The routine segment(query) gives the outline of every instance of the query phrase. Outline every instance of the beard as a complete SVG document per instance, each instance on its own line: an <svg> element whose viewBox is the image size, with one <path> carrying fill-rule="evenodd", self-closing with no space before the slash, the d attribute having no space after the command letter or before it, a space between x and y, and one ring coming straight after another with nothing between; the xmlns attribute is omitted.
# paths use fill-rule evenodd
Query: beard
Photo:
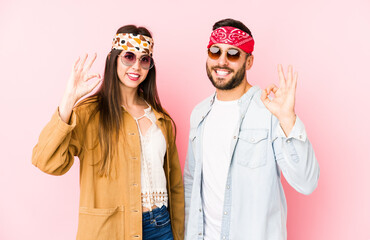
<svg viewBox="0 0 370 240"><path fill-rule="evenodd" d="M207 62L206 66L207 74L207 75L214 87L220 90L230 90L235 88L239 86L242 82L245 77L246 72L245 71L246 62L245 61L242 67L241 67L231 79L231 80L225 83L222 83L223 80L224 82L224 78L218 78L214 79L211 73L213 70L218 69L222 69L230 71L230 74L236 72L230 68L226 67L215 66L210 69Z"/></svg>

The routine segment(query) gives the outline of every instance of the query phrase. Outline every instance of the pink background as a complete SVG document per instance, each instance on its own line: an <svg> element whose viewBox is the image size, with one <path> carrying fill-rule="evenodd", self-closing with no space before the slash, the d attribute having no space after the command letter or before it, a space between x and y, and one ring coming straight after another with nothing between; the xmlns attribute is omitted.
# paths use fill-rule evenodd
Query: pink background
<svg viewBox="0 0 370 240"><path fill-rule="evenodd" d="M265 87L271 83L278 83L276 65L281 62L285 67L291 63L299 73L296 107L296 111L305 124L321 168L321 174L318 187L314 193L308 196L300 195L284 182L288 205L288 239L311 240L370 239L370 192L369 109L368 105L370 45L370 2L366 0L338 1L295 1L291 0L197 1L70 1L24 0L20 1L0 0L0 60L1 82L0 105L1 112L0 151L1 156L0 179L0 240L25 239L74 239L76 234L79 197L78 161L67 174L61 177L54 177L43 173L31 164L31 153L41 130L50 118L60 101L74 60L84 53L98 53L98 59L92 70L102 73L106 54L110 49L111 40L118 27L131 23L147 26L153 32L155 43L155 57L158 73L158 87L163 105L175 119L178 129L177 141L182 167L186 156L190 112L195 105L214 91L205 73L206 47L213 23L223 18L230 17L243 21L252 31L256 42L254 67L248 73L248 79L254 85Z"/></svg>

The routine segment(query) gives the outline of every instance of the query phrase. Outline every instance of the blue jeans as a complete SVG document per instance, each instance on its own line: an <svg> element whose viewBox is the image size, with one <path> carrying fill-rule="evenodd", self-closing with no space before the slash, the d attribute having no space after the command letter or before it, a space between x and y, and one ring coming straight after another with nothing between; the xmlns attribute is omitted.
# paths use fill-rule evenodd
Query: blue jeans
<svg viewBox="0 0 370 240"><path fill-rule="evenodd" d="M173 240L173 236L171 226L169 215L167 208L164 205L160 208L156 208L151 211L148 212L144 212L142 218L143 224L142 222L143 230L143 240Z"/></svg>

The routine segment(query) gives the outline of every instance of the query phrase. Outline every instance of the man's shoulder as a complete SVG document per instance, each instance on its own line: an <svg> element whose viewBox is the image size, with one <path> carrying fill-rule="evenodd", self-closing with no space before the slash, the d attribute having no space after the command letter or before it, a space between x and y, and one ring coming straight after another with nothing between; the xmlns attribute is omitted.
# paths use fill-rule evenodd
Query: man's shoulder
<svg viewBox="0 0 370 240"><path fill-rule="evenodd" d="M268 111L264 104L263 103L261 99L262 89L258 86L253 86L254 90L253 95L251 98L251 107L263 110L267 110Z"/></svg>
<svg viewBox="0 0 370 240"><path fill-rule="evenodd" d="M209 96L196 105L193 109L193 113L195 111L200 111L208 108L212 102L213 98L214 100L215 94L213 94Z"/></svg>
<svg viewBox="0 0 370 240"><path fill-rule="evenodd" d="M254 85L255 91L251 99L250 104L245 114L248 116L245 120L248 124L250 126L261 126L259 127L254 127L257 128L263 128L264 124L268 124L266 126L270 124L270 120L272 116L273 122L276 122L276 118L266 107L261 99L262 92L263 90L259 87Z"/></svg>
<svg viewBox="0 0 370 240"><path fill-rule="evenodd" d="M207 112L210 107L215 96L215 94L212 94L203 100L194 107L191 114L190 119L191 126L201 118Z"/></svg>

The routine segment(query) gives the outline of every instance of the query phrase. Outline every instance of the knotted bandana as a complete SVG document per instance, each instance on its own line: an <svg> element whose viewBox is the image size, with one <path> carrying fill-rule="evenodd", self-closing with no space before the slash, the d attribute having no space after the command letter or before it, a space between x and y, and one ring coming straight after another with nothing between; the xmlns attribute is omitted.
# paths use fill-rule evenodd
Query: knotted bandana
<svg viewBox="0 0 370 240"><path fill-rule="evenodd" d="M241 49L247 53L252 53L254 49L254 41L252 37L247 33L237 28L226 26L225 27L221 27L214 30L211 34L210 40L208 45L207 48L209 48L214 44L219 43L232 45L237 47Z"/></svg>

